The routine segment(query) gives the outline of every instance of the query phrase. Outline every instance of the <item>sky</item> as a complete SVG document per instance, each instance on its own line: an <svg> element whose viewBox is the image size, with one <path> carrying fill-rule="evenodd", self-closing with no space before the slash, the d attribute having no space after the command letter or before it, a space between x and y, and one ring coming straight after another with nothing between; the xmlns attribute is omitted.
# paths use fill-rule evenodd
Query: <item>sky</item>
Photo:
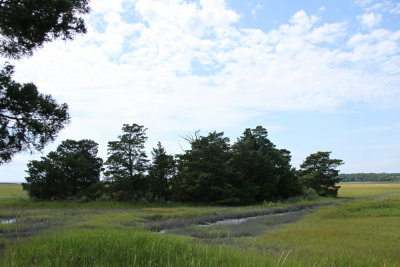
<svg viewBox="0 0 400 267"><path fill-rule="evenodd" d="M346 163L339 168L342 173L367 172L400 172L400 2L396 0L306 0L257 1L235 0L203 0L195 1L173 0L91 0L92 12L85 18L89 32L70 41L58 40L45 45L30 57L10 62L16 65L14 79L19 82L34 82L41 93L50 94L60 103L68 103L72 122L40 153L19 153L11 163L0 165L0 182L23 182L27 163L40 157L55 149L65 139L93 139L99 144L99 156L107 160L107 142L117 140L123 124L137 123L146 127L148 139L146 146L148 156L159 140L170 154L177 154L189 147L184 138L199 129L203 136L212 131L224 132L233 144L245 129L261 125L268 130L270 140L278 147L292 151L292 165L297 169L307 156L318 151L332 151L331 157L341 159Z"/></svg>

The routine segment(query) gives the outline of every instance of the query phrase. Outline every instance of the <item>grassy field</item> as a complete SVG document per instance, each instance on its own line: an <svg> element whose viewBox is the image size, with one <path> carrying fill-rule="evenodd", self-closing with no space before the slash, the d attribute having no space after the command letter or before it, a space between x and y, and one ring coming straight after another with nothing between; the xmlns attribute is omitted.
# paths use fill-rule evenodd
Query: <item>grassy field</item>
<svg viewBox="0 0 400 267"><path fill-rule="evenodd" d="M9 183L11 184L0 184L0 201L5 200L28 200L28 197L25 191L22 190L22 188L21 184L15 184Z"/></svg>
<svg viewBox="0 0 400 267"><path fill-rule="evenodd" d="M400 183L344 183L340 184L341 188L339 191L339 197L347 197L351 198L363 196L368 196L387 193L395 191L399 191L400 193Z"/></svg>
<svg viewBox="0 0 400 267"><path fill-rule="evenodd" d="M100 202L79 203L62 201L54 202L38 202L29 200L19 185L0 185L0 220L17 219L13 224L0 224L0 266L218 266L400 266L400 184L349 184L342 184L337 199L319 199L314 201L265 203L261 205L241 207L201 206L166 203L159 204ZM192 224L199 219L228 218L250 214L261 214L278 209L287 213L261 216L238 225L219 225L203 227ZM150 231L148 226L162 223L174 226L166 235ZM301 207L300 211L295 211L292 207ZM326 203L319 207L315 203ZM308 204L310 208L302 209Z"/></svg>

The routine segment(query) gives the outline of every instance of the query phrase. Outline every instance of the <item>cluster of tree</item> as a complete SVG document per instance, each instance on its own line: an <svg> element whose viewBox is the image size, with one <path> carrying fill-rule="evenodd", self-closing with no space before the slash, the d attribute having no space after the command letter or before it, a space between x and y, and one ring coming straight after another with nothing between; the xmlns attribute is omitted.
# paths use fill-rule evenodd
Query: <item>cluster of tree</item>
<svg viewBox="0 0 400 267"><path fill-rule="evenodd" d="M54 152L50 152L46 157L42 157L41 160L34 160L28 163L28 171L29 175L26 179L27 183L23 183L23 188L28 191L30 196L42 199L67 199L76 196L88 195L92 198L100 197L97 195L93 195L92 191L97 191L98 187L102 187L100 181L100 176L103 164L103 160L97 156L98 148L98 144L91 140L84 139L79 141L69 140L63 141Z"/></svg>
<svg viewBox="0 0 400 267"><path fill-rule="evenodd" d="M26 183L23 188L28 191L30 196L42 199L63 199L85 195L89 198L97 198L101 196L117 200L163 200L233 204L247 204L301 195L305 188L311 188L321 195L337 195L338 172L335 168L342 164L341 160L329 158L331 152L320 152L309 155L297 172L290 164L291 157L289 150L279 149L268 139L267 129L259 126L254 129L246 129L233 145L223 132L212 132L205 136L201 136L197 133L187 138L190 148L175 156L169 155L160 143L152 151L152 161L148 160L145 151L146 127L135 124L122 126L122 133L117 140L108 143L108 158L104 163L105 168L103 181L99 181L103 163L97 156L97 144L90 140L73 141L69 140L62 142L55 152L51 152L39 161L31 161L28 165Z"/></svg>
<svg viewBox="0 0 400 267"><path fill-rule="evenodd" d="M400 173L354 173L350 174L340 174L338 177L344 182L400 182Z"/></svg>
<svg viewBox="0 0 400 267"><path fill-rule="evenodd" d="M22 151L42 150L46 144L54 140L57 134L69 121L68 104L59 104L49 95L44 95L38 92L37 87L32 83L21 84L13 80L14 66L5 61L0 68L0 165L11 161L14 155ZM0 55L6 58L17 59L32 55L33 51L47 43L58 38L65 40L73 39L76 34L86 33L86 29L82 15L89 13L88 0L4 0L0 0Z"/></svg>

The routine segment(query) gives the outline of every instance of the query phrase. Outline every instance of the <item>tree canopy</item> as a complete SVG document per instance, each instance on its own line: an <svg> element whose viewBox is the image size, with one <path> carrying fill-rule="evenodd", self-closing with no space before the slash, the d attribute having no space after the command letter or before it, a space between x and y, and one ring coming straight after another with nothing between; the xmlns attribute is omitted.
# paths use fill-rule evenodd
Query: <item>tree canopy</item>
<svg viewBox="0 0 400 267"><path fill-rule="evenodd" d="M142 175L147 169L147 157L144 148L144 144L147 139L145 132L147 130L142 126L135 124L130 125L124 124L122 128L123 135L118 136L118 141L110 141L108 144L108 158L105 164L107 167L105 174L107 181L112 184L112 190L118 199L126 199L137 198L143 195L144 179Z"/></svg>
<svg viewBox="0 0 400 267"><path fill-rule="evenodd" d="M330 156L331 152L317 152L309 155L306 159L300 166L301 168L298 173L302 182L305 186L309 188L313 188L319 195L326 196L336 196L340 187L340 186L335 185L342 179L338 177L339 171L335 169L340 165L344 164L342 160L338 159L331 159Z"/></svg>
<svg viewBox="0 0 400 267"><path fill-rule="evenodd" d="M163 199L165 200L169 198L169 186L171 182L171 179L175 176L177 172L175 159L172 155L168 155L164 147L158 141L157 147L153 149L151 153L153 158L151 163L148 168L148 173L149 189L154 199Z"/></svg>
<svg viewBox="0 0 400 267"><path fill-rule="evenodd" d="M51 152L40 160L34 160L29 162L27 171L28 175L26 178L27 183L23 184L24 190L27 190L30 196L40 199L65 199L76 196L81 193L84 194L87 189L94 184L100 182L100 174L102 170L103 160L97 156L98 150L98 144L94 141L86 139L78 141L68 139L64 141L58 146L56 151Z"/></svg>
<svg viewBox="0 0 400 267"><path fill-rule="evenodd" d="M87 30L82 15L89 13L90 10L88 6L89 0L0 0L0 55L5 57L17 59L27 55L32 55L33 51L41 46L45 43L60 38L64 40L71 39L77 34L86 33Z"/></svg>
<svg viewBox="0 0 400 267"><path fill-rule="evenodd" d="M326 196L336 195L339 187L335 185L339 181L337 167L343 164L342 160L328 158L331 152L320 152L310 155L303 163L299 172L292 167L290 151L278 148L269 140L267 130L261 126L245 129L242 136L234 143L221 132L213 131L204 136L197 133L184 139L189 142L190 147L181 153L174 156L168 154L159 141L152 151L152 162L148 160L145 150L146 130L143 126L134 123L122 125L122 134L114 141L108 142L108 157L105 165L104 180L99 182L100 173L103 169L101 159L96 157L98 144L90 140L75 141L71 140L63 141L56 151L50 153L38 161L31 161L28 165L28 173L27 182L24 186L31 196L46 199L52 198L63 199L80 195L84 195L91 199L100 197L104 200L109 199L127 201L171 201L213 203L233 205L240 205L285 199L299 196L305 199L313 199L319 195Z"/></svg>
<svg viewBox="0 0 400 267"><path fill-rule="evenodd" d="M349 174L339 174L338 178L340 178L342 182L400 182L400 173L351 173Z"/></svg>
<svg viewBox="0 0 400 267"><path fill-rule="evenodd" d="M302 194L302 187L290 164L290 151L276 149L274 144L267 138L268 134L265 128L259 126L253 129L246 129L243 134L232 146L229 142L229 138L223 136L223 132L212 132L205 136L196 136L188 140L192 148L177 156L178 166L178 173L173 181L174 194L179 196L181 201L204 202L215 202L229 204L238 204L253 203L281 198L285 198Z"/></svg>
<svg viewBox="0 0 400 267"><path fill-rule="evenodd" d="M60 105L49 95L40 94L33 83L20 84L11 79L15 68L6 62L0 71L0 164L11 161L13 156L17 153L23 151L41 150L49 142L54 140L57 133L69 122L68 107L65 103ZM77 34L86 33L86 27L82 16L90 11L88 6L89 0L0 0L0 55L7 58L19 59L24 56L31 56L34 50L46 43L58 38L65 40L71 39Z"/></svg>
<svg viewBox="0 0 400 267"><path fill-rule="evenodd" d="M0 164L11 161L14 155L22 151L32 151L32 149L41 150L48 142L53 141L56 137L58 132L68 123L69 119L68 108L67 104L59 104L49 95L44 95L39 93L35 85L31 83L21 84L11 79L14 72L13 66L7 64L0 73Z"/></svg>
<svg viewBox="0 0 400 267"><path fill-rule="evenodd" d="M184 154L178 155L178 161L179 171L174 181L175 192L178 196L177 198L182 201L201 202L222 202L231 198L230 185L230 169L228 164L230 157L230 150L229 139L223 136L223 132L218 133L214 131L205 136L196 137L189 140L191 149L186 150Z"/></svg>
<svg viewBox="0 0 400 267"><path fill-rule="evenodd" d="M282 197L284 198L300 194L302 190L299 182L290 164L291 157L289 151L284 149L280 150L276 148L274 144L268 139L268 131L260 125L253 129L246 129L242 135L233 146L233 155L232 164L241 177L239 180L241 184L240 188L244 189L240 194L245 194L241 198L246 200L246 202L259 202L264 200Z"/></svg>

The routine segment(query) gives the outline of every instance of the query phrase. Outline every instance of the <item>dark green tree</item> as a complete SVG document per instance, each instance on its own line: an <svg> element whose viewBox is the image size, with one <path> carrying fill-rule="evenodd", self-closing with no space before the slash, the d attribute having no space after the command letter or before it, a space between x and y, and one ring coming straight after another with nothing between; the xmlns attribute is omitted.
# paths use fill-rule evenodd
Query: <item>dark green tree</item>
<svg viewBox="0 0 400 267"><path fill-rule="evenodd" d="M85 194L85 190L97 183L100 183L100 174L102 170L102 166L103 162L101 158L97 157L98 149L98 144L91 140L84 139L79 141L71 140L65 140L58 146L56 151L49 153L46 157L42 157L41 160L34 160L28 163L28 167L26 181L23 185L24 190L27 190L30 196L40 199L64 199L76 196L79 194Z"/></svg>
<svg viewBox="0 0 400 267"><path fill-rule="evenodd" d="M10 64L5 63L0 72L0 164L11 161L13 155L19 152L33 149L40 150L49 142L54 140L57 134L69 120L67 104L58 105L51 96L38 93L36 86L32 83L20 84L12 80L13 68ZM19 59L23 56L32 56L34 50L46 43L58 38L65 40L71 39L77 34L85 33L86 29L82 15L89 13L88 0L0 0L0 55L7 58Z"/></svg>
<svg viewBox="0 0 400 267"><path fill-rule="evenodd" d="M119 136L117 141L110 141L108 144L108 158L105 164L108 167L104 174L105 174L106 180L110 185L115 198L122 200L128 200L142 197L145 192L145 179L143 174L147 169L148 160L144 148L144 144L147 139L145 132L147 129L137 124L127 125L129 124L124 124L122 128L123 134Z"/></svg>
<svg viewBox="0 0 400 267"><path fill-rule="evenodd" d="M154 198L159 199L169 199L169 185L171 180L176 174L177 170L175 161L173 156L167 154L165 149L162 146L160 142L158 142L157 147L153 148L152 155L153 159L148 169L149 190L152 194Z"/></svg>
<svg viewBox="0 0 400 267"><path fill-rule="evenodd" d="M204 137L195 135L195 137L186 139L190 142L191 149L186 150L184 154L178 155L178 160L179 172L173 182L173 190L176 198L183 201L200 202L216 202L223 203L230 202L232 195L231 191L232 187L231 182L232 174L228 163L231 155L230 151L229 138L223 136L223 132L218 133L214 131Z"/></svg>
<svg viewBox="0 0 400 267"><path fill-rule="evenodd" d="M301 181L305 187L309 188L313 188L319 195L324 196L337 196L338 191L340 186L335 185L342 180L338 177L339 171L335 169L345 163L339 159L330 159L331 152L317 152L309 155L306 159L300 166L301 168L298 172Z"/></svg>
<svg viewBox="0 0 400 267"><path fill-rule="evenodd" d="M242 189L239 197L244 202L257 202L274 199L282 197L284 198L300 194L301 192L301 186L292 169L290 163L290 152L286 150L282 150L276 149L274 144L268 138L268 131L260 125L253 129L246 129L242 135L233 146L233 154L231 163L233 167L240 176L239 183L235 186Z"/></svg>
<svg viewBox="0 0 400 267"><path fill-rule="evenodd" d="M18 83L12 80L13 70L13 66L7 64L0 73L0 165L11 160L14 155L22 151L31 151L34 149L39 150L43 149L45 145L56 138L57 134L69 122L68 106L65 104L59 104L49 95L44 95L39 93L35 85L31 83L23 84Z"/></svg>
<svg viewBox="0 0 400 267"><path fill-rule="evenodd" d="M65 40L71 39L77 34L86 33L86 27L82 15L89 13L88 0L0 0L0 55L10 58L20 58L26 55L31 56L34 50L40 47L45 43L58 38Z"/></svg>

